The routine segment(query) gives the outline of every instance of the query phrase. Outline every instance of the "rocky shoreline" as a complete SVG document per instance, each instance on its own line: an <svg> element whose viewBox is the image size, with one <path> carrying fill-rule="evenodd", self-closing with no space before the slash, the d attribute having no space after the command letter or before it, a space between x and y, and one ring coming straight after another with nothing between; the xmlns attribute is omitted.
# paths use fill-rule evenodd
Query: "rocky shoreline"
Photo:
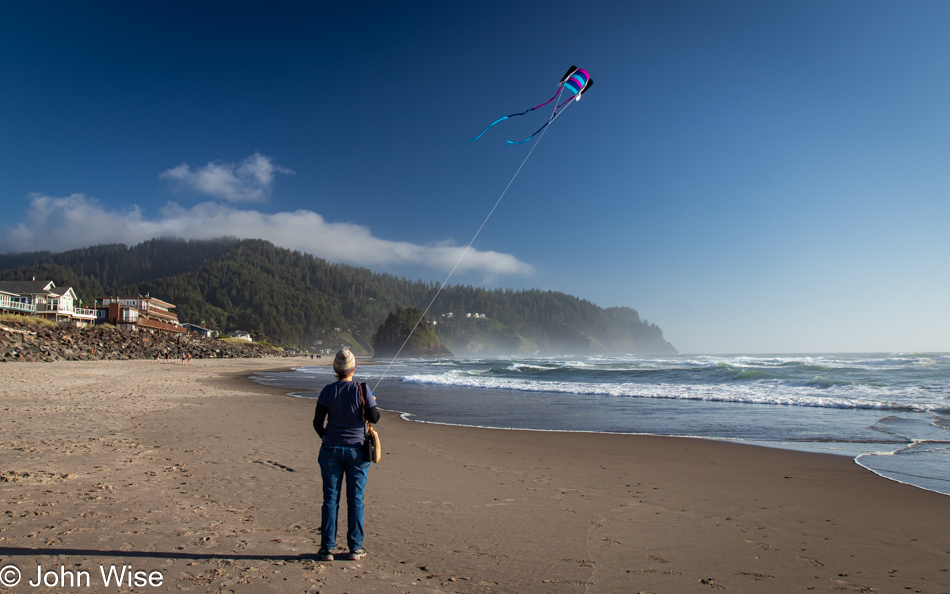
<svg viewBox="0 0 950 594"><path fill-rule="evenodd" d="M120 331L112 327L71 328L50 326L30 321L12 321L8 318L0 322L0 362L34 362L149 359L180 361L183 353L195 359L224 358L256 358L272 356L285 356L284 352L259 343L238 343L209 338L190 336L174 336L143 332L133 333Z"/></svg>

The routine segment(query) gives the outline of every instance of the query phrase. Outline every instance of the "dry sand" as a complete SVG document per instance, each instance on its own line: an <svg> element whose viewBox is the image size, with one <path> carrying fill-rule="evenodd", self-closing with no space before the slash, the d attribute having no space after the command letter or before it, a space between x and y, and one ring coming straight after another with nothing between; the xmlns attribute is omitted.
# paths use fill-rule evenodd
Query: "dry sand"
<svg viewBox="0 0 950 594"><path fill-rule="evenodd" d="M160 573L162 585L130 588L140 592L672 592L950 592L950 497L891 482L858 467L849 458L692 439L474 429L406 422L388 413L379 424L385 455L371 470L367 493L365 558L360 561L315 562L320 511L319 439L311 428L313 401L294 399L244 379L252 371L288 367L288 360L204 360L185 366L139 361L0 365L0 577L9 578L18 567L23 580L9 592L118 592L104 585L99 566ZM39 565L57 581L88 574L89 587L31 587Z"/></svg>

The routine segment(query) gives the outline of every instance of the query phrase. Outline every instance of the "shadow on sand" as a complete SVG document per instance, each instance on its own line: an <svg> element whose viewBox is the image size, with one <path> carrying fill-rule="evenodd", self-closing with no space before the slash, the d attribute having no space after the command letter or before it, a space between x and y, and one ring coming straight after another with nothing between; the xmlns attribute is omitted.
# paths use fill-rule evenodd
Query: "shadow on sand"
<svg viewBox="0 0 950 594"><path fill-rule="evenodd" d="M67 556L133 558L153 558L199 560L221 559L236 560L288 561L315 560L316 553L297 555L265 555L197 553L179 552L102 550L87 549L51 548L0 547L0 558L6 557L29 556L51 556L62 555Z"/></svg>

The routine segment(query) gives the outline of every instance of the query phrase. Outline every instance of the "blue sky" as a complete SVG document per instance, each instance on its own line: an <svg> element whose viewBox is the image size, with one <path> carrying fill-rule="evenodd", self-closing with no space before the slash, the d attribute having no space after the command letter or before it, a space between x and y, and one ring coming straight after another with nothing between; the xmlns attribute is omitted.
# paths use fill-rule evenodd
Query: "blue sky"
<svg viewBox="0 0 950 594"><path fill-rule="evenodd" d="M465 142L495 119L547 101L571 63L587 69L596 83L548 128L450 282L565 291L604 306L633 306L683 352L950 351L950 244L948 237L950 174L950 4L944 1L678 2L280 3L21 3L0 8L0 195L0 252L67 249L107 242L136 243L154 236L197 238L232 235L260 238L329 259L430 281L443 279L535 144L504 146L529 135L547 119L547 108L500 123L475 143Z"/></svg>

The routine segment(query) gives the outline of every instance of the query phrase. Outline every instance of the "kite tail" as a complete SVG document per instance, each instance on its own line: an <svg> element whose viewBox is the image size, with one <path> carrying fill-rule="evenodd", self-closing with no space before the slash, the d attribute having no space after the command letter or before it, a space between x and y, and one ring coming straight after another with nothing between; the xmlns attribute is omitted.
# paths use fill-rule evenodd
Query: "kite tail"
<svg viewBox="0 0 950 594"><path fill-rule="evenodd" d="M476 140L486 133L489 129L498 123L502 121L507 119L513 116L505 116L493 122L487 127L478 135L472 139L468 139L469 142L472 142ZM518 113L514 115L519 115Z"/></svg>
<svg viewBox="0 0 950 594"><path fill-rule="evenodd" d="M554 114L556 117L557 112L563 107L568 104L577 97L573 94L569 99L560 104L555 107Z"/></svg>
<svg viewBox="0 0 950 594"><path fill-rule="evenodd" d="M559 87L555 95L550 99L544 103L525 111L521 114L514 114L517 115L522 115L530 111L532 111L549 104L557 98L560 94L563 88L564 87L560 86Z"/></svg>
<svg viewBox="0 0 950 594"><path fill-rule="evenodd" d="M549 120L531 135L523 140L517 141L506 140L506 146L514 144L523 144L529 141L548 126L559 115L557 111L575 99L575 96L571 96L571 98L556 106L554 112Z"/></svg>
<svg viewBox="0 0 950 594"><path fill-rule="evenodd" d="M553 117L547 121L544 125L528 137L521 141L516 141L506 140L506 146L514 144L523 144L527 142L533 138L533 137L539 133L546 127L554 120L554 115Z"/></svg>
<svg viewBox="0 0 950 594"><path fill-rule="evenodd" d="M478 135L472 139L468 139L469 143L476 140L486 133L489 129L498 123L512 117L520 116L524 115L541 107L543 107L549 104L559 96L563 87L559 86L558 90L554 96L546 102L522 112L508 115L501 118L493 122Z"/></svg>

